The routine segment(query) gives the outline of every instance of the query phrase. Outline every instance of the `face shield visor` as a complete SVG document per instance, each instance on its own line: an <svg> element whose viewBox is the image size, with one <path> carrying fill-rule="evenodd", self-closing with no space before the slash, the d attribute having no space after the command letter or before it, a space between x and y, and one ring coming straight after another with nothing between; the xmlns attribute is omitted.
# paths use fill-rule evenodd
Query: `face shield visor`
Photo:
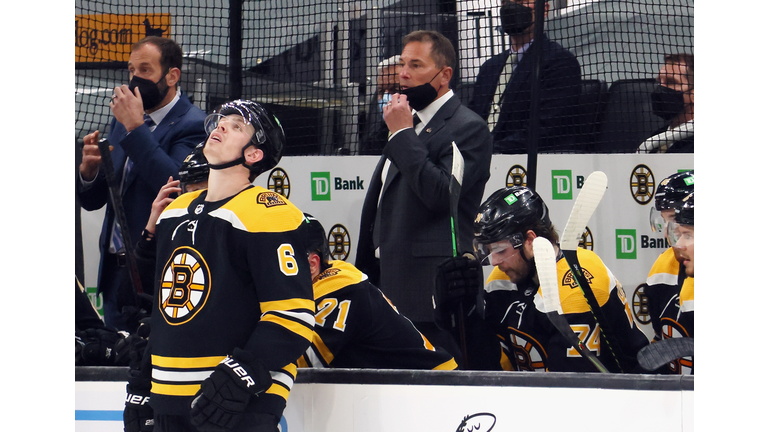
<svg viewBox="0 0 768 432"><path fill-rule="evenodd" d="M691 225L684 225L674 221L667 222L666 232L669 243L672 247L680 249L686 248L694 243L694 227Z"/></svg>
<svg viewBox="0 0 768 432"><path fill-rule="evenodd" d="M205 132L209 135L218 128L220 124L230 127L232 131L247 133L249 125L254 127L254 132L250 142L255 145L263 144L266 140L266 134L258 119L247 114L245 116L233 113L227 114L214 113L207 116L204 121Z"/></svg>
<svg viewBox="0 0 768 432"><path fill-rule="evenodd" d="M473 240L474 253L479 262L484 266L509 258L510 254L514 250L519 250L524 244L523 234L517 233L506 238L496 242L488 243L484 243L480 242L476 239Z"/></svg>

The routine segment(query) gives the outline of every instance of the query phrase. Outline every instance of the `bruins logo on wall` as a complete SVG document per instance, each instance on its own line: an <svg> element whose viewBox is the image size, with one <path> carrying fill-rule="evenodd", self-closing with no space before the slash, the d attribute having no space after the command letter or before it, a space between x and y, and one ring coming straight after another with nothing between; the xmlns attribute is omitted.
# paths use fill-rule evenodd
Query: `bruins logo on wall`
<svg viewBox="0 0 768 432"><path fill-rule="evenodd" d="M651 318L649 310L648 298L644 291L646 284L642 283L636 288L633 295L632 308L635 319L642 324L648 324L651 322Z"/></svg>
<svg viewBox="0 0 768 432"><path fill-rule="evenodd" d="M349 255L351 242L350 241L350 237L347 229L342 224L336 224L331 227L328 238L330 252L333 258L337 260L346 260Z"/></svg>
<svg viewBox="0 0 768 432"><path fill-rule="evenodd" d="M637 203L644 205L648 204L653 198L655 190L655 181L654 176L649 167L643 164L639 164L634 168L630 178L630 187L633 197Z"/></svg>
<svg viewBox="0 0 768 432"><path fill-rule="evenodd" d="M204 306L210 291L210 271L204 259L195 249L188 247L180 247L175 250L163 270L159 293L159 309L168 324L177 325L185 323L192 319Z"/></svg>
<svg viewBox="0 0 768 432"><path fill-rule="evenodd" d="M506 181L506 187L519 186L527 186L527 174L525 169L520 165L513 165L509 170L507 174Z"/></svg>
<svg viewBox="0 0 768 432"><path fill-rule="evenodd" d="M290 194L290 182L289 178L284 170L276 166L269 174L268 179L268 189L277 193L285 197L285 198L289 198Z"/></svg>
<svg viewBox="0 0 768 432"><path fill-rule="evenodd" d="M579 241L578 247L592 251L594 251L594 245L593 236L591 231L589 227L585 227L585 229Z"/></svg>

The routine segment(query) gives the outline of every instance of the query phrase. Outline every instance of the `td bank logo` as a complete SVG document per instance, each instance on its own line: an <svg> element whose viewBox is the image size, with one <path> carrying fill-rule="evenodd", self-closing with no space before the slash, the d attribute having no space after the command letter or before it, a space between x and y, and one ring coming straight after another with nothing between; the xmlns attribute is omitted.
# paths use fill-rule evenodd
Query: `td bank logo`
<svg viewBox="0 0 768 432"><path fill-rule="evenodd" d="M574 184L572 172L571 170L552 170L552 194L553 200L573 200L573 194ZM582 176L575 176L575 188L580 189L583 185L585 178Z"/></svg>
<svg viewBox="0 0 768 432"><path fill-rule="evenodd" d="M616 259L637 259L637 254L636 229L616 229Z"/></svg>
<svg viewBox="0 0 768 432"><path fill-rule="evenodd" d="M330 172L311 172L311 197L312 201L331 201L330 175Z"/></svg>

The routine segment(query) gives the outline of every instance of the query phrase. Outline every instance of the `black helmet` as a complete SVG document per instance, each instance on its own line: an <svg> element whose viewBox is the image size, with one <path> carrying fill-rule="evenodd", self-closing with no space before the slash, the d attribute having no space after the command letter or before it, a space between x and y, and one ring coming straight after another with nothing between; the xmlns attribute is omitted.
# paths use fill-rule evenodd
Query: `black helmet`
<svg viewBox="0 0 768 432"><path fill-rule="evenodd" d="M687 225L694 226L694 193L692 192L684 198L683 198L680 204L675 209L675 222L681 225Z"/></svg>
<svg viewBox="0 0 768 432"><path fill-rule="evenodd" d="M203 153L205 142L202 142L196 146L183 162L179 170L179 179L182 185L198 183L208 179L209 169L208 162Z"/></svg>
<svg viewBox="0 0 768 432"><path fill-rule="evenodd" d="M310 214L304 212L305 222L302 223L303 231L303 236L305 240L308 254L314 252L321 258L321 267L323 270L328 267L328 263L331 259L331 255L326 232L319 220Z"/></svg>
<svg viewBox="0 0 768 432"><path fill-rule="evenodd" d="M492 243L509 238L515 248L519 248L525 241L525 232L529 229L540 232L551 227L548 208L540 196L534 191L524 186L513 186L496 191L480 206L479 211L474 223L475 245Z"/></svg>
<svg viewBox="0 0 768 432"><path fill-rule="evenodd" d="M675 173L661 181L655 194L655 207L657 211L669 209L674 209L681 200L694 191L694 170Z"/></svg>
<svg viewBox="0 0 768 432"><path fill-rule="evenodd" d="M279 120L264 106L254 101L238 99L221 105L215 109L213 113L207 116L205 120L205 130L209 135L218 125L219 119L223 116L234 114L242 116L246 123L254 126L255 130L250 143L243 148L243 154L248 146L253 145L265 152L262 160L251 166L245 165L244 156L232 162L218 165L209 165L211 169L224 169L238 164L242 164L250 169L254 177L275 167L280 160L286 144L285 134Z"/></svg>

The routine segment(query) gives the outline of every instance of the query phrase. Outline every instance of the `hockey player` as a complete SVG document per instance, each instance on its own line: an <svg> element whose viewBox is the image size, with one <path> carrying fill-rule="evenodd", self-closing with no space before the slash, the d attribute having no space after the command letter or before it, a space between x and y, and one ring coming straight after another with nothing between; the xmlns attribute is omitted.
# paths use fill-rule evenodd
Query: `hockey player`
<svg viewBox="0 0 768 432"><path fill-rule="evenodd" d="M648 310L654 332L654 341L662 338L660 319L661 311L673 296L678 294L686 276L679 250L670 246L656 260L650 271L645 285L643 289L648 303ZM655 195L655 207L651 209L651 226L654 231L664 233L668 243L667 224L674 220L675 209L685 197L694 191L694 172L692 170L673 174L661 181ZM693 278L689 283L693 284Z"/></svg>
<svg viewBox="0 0 768 432"><path fill-rule="evenodd" d="M457 368L457 364L451 355L441 347L435 347L417 330L409 319L400 314L379 289L370 283L367 276L351 264L341 260L332 260L325 230L319 221L311 215L305 214L308 222L304 224L309 264L312 275L317 310L312 344L298 361L299 367L316 367L398 369L419 369L452 370Z"/></svg>
<svg viewBox="0 0 768 432"><path fill-rule="evenodd" d="M692 192L681 200L680 204L675 209L674 220L668 223L667 232L670 243L679 255L687 277L679 289L664 306L660 319L662 338L685 337L694 338L694 214L694 193ZM675 374L694 374L693 356L681 358L669 363L667 367L663 369Z"/></svg>
<svg viewBox="0 0 768 432"><path fill-rule="evenodd" d="M124 418L127 430L145 430L147 413L133 415L142 409L149 395L146 381L151 368L151 398L149 404L154 409L154 431L276 431L295 376L295 361L308 347L312 336L314 305L309 267L299 229L304 219L302 212L280 195L251 184L257 175L276 166L285 144L284 133L276 117L260 104L250 101L235 100L222 105L206 118L207 139L203 152L210 168L208 188L184 194L172 201L159 216L154 236L157 252L156 288L151 334L144 358L142 378L129 381Z"/></svg>
<svg viewBox="0 0 768 432"><path fill-rule="evenodd" d="M476 261L464 256L451 259L458 262L454 267L470 269L481 264L495 266L486 282L482 302L485 320L495 329L497 337L502 341L502 368L507 370L550 371L595 371L594 366L574 349L549 321L545 313L533 256L533 240L540 235L552 243L557 255L557 269L562 309L572 329L590 350L612 371L618 371L617 361L611 356L619 347L623 354L622 363L630 367L623 372L632 372L637 364L636 353L649 342L633 319L622 288L618 281L595 253L584 249L578 249L579 261L612 331L619 338L620 346L609 349L583 295L558 247L558 236L550 220L547 206L536 192L522 186L515 186L496 191L480 207L474 226L474 252ZM461 280L471 280L461 274L454 277ZM466 296L473 301L471 290L466 290ZM466 285L461 281L458 285L462 291ZM443 287L451 291L451 284Z"/></svg>

